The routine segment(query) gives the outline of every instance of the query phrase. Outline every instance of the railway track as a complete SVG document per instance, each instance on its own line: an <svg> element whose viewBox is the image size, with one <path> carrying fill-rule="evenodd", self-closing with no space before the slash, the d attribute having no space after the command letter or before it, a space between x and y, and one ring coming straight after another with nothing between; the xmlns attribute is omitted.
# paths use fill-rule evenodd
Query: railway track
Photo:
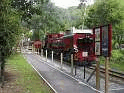
<svg viewBox="0 0 124 93"><path fill-rule="evenodd" d="M109 75L114 76L112 77L120 78L124 80L124 73L122 72L117 71L110 69L109 70ZM100 66L100 71L101 73L105 73L105 68ZM90 66L92 67L88 67L91 69L95 69L97 67L94 65Z"/></svg>
<svg viewBox="0 0 124 93"><path fill-rule="evenodd" d="M110 69L109 70L109 75L113 77L119 78L123 80L124 80L124 73L122 72L117 71ZM105 68L100 66L100 71L101 73L105 73ZM96 66L95 65L93 65L87 68L94 70L95 70ZM72 65L68 62L63 61L65 62L62 62L68 65ZM57 61L61 61L59 59L55 59Z"/></svg>
<svg viewBox="0 0 124 93"><path fill-rule="evenodd" d="M124 73L122 72L117 71L110 69L109 70L109 74L110 76L118 78L124 80ZM100 72L104 74L105 72L105 68L101 66L100 67ZM96 66L95 65L93 65L87 68L94 70L95 70ZM70 63L72 62L68 63L70 62L68 62L63 61L64 64L72 66L71 65ZM56 58L54 60L59 62L61 60Z"/></svg>

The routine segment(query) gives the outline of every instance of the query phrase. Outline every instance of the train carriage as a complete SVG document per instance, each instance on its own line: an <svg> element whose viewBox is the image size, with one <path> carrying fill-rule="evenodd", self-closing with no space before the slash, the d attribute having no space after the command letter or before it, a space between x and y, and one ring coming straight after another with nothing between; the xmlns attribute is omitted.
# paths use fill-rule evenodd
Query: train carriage
<svg viewBox="0 0 124 93"><path fill-rule="evenodd" d="M69 61L70 63L71 57L72 52L74 57L74 59L73 59L75 64L77 65L81 65L88 64L88 65L95 62L96 58L94 48L95 50L94 41L95 36L90 32L80 32L82 33L77 32L79 33L65 34L67 35L63 34L51 34L47 35L47 39L44 41L46 42L44 48L48 50L48 54L51 54L51 51L54 51L55 54L59 56L60 56L61 52L63 53L63 58L65 61Z"/></svg>

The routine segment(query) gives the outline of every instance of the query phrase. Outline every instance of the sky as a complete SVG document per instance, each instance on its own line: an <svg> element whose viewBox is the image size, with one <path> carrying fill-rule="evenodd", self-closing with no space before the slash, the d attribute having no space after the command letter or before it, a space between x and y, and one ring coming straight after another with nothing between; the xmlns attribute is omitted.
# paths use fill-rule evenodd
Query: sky
<svg viewBox="0 0 124 93"><path fill-rule="evenodd" d="M51 2L55 3L55 5L60 7L63 8L67 8L73 6L78 6L80 2L80 0L51 0ZM91 4L93 3L93 0L88 0L90 5Z"/></svg>

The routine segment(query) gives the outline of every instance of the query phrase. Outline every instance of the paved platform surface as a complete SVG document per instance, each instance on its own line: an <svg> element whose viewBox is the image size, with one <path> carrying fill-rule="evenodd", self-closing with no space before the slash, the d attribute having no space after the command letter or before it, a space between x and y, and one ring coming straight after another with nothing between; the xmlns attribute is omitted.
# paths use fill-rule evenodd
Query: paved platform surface
<svg viewBox="0 0 124 93"><path fill-rule="evenodd" d="M69 76L67 76L67 75L52 67L45 63L46 62L42 60L37 57L39 55L35 55L30 53L31 54L24 54L27 59L28 62L34 66L37 70L43 77L44 78L49 82L51 86L55 89L57 93L95 93L97 92L93 89L89 87L84 84L82 84L77 81Z"/></svg>

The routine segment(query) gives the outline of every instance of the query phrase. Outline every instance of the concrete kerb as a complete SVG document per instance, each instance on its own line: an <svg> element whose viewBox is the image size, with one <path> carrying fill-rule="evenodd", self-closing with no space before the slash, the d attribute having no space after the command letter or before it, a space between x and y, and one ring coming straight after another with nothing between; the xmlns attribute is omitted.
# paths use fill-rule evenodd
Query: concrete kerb
<svg viewBox="0 0 124 93"><path fill-rule="evenodd" d="M113 90L124 90L124 88L118 88L116 89L110 89Z"/></svg>

